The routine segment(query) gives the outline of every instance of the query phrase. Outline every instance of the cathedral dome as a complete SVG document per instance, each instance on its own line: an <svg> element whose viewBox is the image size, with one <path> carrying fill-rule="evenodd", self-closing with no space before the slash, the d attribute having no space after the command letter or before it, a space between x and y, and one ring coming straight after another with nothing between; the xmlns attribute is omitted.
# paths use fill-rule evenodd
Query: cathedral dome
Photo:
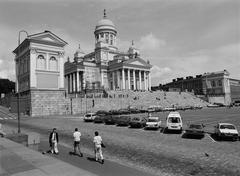
<svg viewBox="0 0 240 176"><path fill-rule="evenodd" d="M99 30L112 30L116 32L116 29L114 24L111 20L107 19L106 12L104 9L104 15L103 19L102 19L99 21L98 22L95 29L95 32Z"/></svg>

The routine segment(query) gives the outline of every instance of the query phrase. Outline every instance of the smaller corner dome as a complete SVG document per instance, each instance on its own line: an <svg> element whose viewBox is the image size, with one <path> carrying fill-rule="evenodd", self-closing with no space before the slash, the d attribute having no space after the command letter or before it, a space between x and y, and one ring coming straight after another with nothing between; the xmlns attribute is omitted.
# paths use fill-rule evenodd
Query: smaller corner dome
<svg viewBox="0 0 240 176"><path fill-rule="evenodd" d="M79 46L75 53L78 53L85 54L83 50L81 48L79 43Z"/></svg>

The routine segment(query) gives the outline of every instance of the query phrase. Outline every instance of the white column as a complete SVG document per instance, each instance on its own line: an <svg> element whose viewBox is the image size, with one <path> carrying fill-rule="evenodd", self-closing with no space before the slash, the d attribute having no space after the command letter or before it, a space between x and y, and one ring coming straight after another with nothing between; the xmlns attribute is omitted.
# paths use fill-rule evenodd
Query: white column
<svg viewBox="0 0 240 176"><path fill-rule="evenodd" d="M69 76L69 93L72 93L72 73L70 73Z"/></svg>
<svg viewBox="0 0 240 176"><path fill-rule="evenodd" d="M148 75L149 83L149 90L151 90L151 77L150 70Z"/></svg>
<svg viewBox="0 0 240 176"><path fill-rule="evenodd" d="M146 75L146 71L144 71L144 90L147 90L147 84Z"/></svg>
<svg viewBox="0 0 240 176"><path fill-rule="evenodd" d="M115 72L113 70L112 74L112 78L113 86L113 90L115 90Z"/></svg>
<svg viewBox="0 0 240 176"><path fill-rule="evenodd" d="M64 88L64 80L63 82L64 78L64 52L63 52L61 53L60 53L58 61L59 61L57 66L58 68L59 74L60 72L59 81L59 88Z"/></svg>
<svg viewBox="0 0 240 176"><path fill-rule="evenodd" d="M128 69L128 88L130 91L131 87L130 82L131 84L130 79L130 69Z"/></svg>
<svg viewBox="0 0 240 176"><path fill-rule="evenodd" d="M120 89L121 88L120 83L120 70L117 70L117 88Z"/></svg>
<svg viewBox="0 0 240 176"><path fill-rule="evenodd" d="M46 68L44 69L49 70L49 62L50 58L49 57L49 53L46 53Z"/></svg>
<svg viewBox="0 0 240 176"><path fill-rule="evenodd" d="M79 82L79 71L77 71L76 75L77 73L77 88L76 92L79 92L80 91Z"/></svg>
<svg viewBox="0 0 240 176"><path fill-rule="evenodd" d="M102 70L101 75L101 86L104 86L104 72Z"/></svg>
<svg viewBox="0 0 240 176"><path fill-rule="evenodd" d="M122 71L122 90L125 90L125 72L123 68Z"/></svg>
<svg viewBox="0 0 240 176"><path fill-rule="evenodd" d="M142 84L141 75L141 70L139 70L139 89L142 90L142 85L141 82Z"/></svg>
<svg viewBox="0 0 240 176"><path fill-rule="evenodd" d="M37 87L37 82L36 71L37 61L36 63L37 59L37 54L35 50L31 50L30 53L30 88L33 87L37 88L35 87ZM20 60L18 60L18 73L19 75L20 67ZM18 90L17 88L16 91Z"/></svg>
<svg viewBox="0 0 240 176"><path fill-rule="evenodd" d="M75 94L76 90L76 76L74 71L73 76L73 91Z"/></svg>
<svg viewBox="0 0 240 176"><path fill-rule="evenodd" d="M136 83L135 70L133 70L133 80L134 86L134 90L136 90Z"/></svg>

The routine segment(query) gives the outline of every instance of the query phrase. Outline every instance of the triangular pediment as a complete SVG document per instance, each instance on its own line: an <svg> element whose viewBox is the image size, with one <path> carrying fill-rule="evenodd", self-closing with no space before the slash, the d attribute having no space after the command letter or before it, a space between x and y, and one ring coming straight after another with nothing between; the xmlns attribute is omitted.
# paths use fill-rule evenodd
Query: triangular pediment
<svg viewBox="0 0 240 176"><path fill-rule="evenodd" d="M65 45L68 43L66 42L51 32L50 31L46 31L42 33L36 34L29 36L29 39L40 41L50 42L53 43Z"/></svg>
<svg viewBox="0 0 240 176"><path fill-rule="evenodd" d="M135 65L145 66L146 65L138 61L134 61L134 62L129 63Z"/></svg>
<svg viewBox="0 0 240 176"><path fill-rule="evenodd" d="M140 58L132 58L134 59L130 59L124 62L127 64L139 66L147 67L151 67L151 65L147 63L147 62Z"/></svg>

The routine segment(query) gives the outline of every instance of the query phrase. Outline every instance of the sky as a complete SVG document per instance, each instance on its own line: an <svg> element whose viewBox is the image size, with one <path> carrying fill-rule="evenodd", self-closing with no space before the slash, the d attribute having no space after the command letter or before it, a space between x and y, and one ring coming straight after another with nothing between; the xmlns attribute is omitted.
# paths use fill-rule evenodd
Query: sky
<svg viewBox="0 0 240 176"><path fill-rule="evenodd" d="M18 31L24 29L30 34L42 32L45 30L49 30L67 42L65 60L69 56L72 60L74 53L80 43L82 49L87 53L94 50L94 30L97 23L103 16L103 9L106 9L108 19L112 20L116 27L118 32L117 37L117 43L119 50L127 51L133 39L135 45L140 51L140 57L149 61L153 66L151 70L152 86L169 82L173 79L179 77L193 76L207 72L221 71L225 69L229 71L231 78L240 79L240 0L120 0L23 0L0 0L0 77L9 79L15 81L15 68L13 50L17 47ZM21 33L21 41L25 39L25 34Z"/></svg>

